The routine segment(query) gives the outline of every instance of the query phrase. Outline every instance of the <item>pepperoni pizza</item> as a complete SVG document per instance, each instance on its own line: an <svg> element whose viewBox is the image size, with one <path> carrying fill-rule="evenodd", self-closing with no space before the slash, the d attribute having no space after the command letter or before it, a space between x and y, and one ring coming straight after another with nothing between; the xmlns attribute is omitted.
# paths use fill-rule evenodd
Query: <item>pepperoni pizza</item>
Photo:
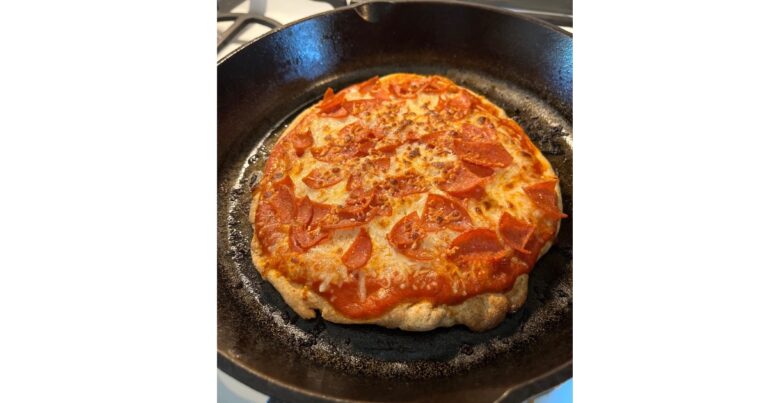
<svg viewBox="0 0 768 403"><path fill-rule="evenodd" d="M300 114L283 133L271 152L258 187L254 190L250 215L254 230L252 258L261 275L275 286L291 308L306 319L320 314L327 320L339 323L367 323L413 331L463 324L478 332L497 326L507 313L520 309L527 295L528 273L553 242L563 218L558 179L552 167L519 126L488 100L440 76L394 74L356 84L337 92L329 88L321 101Z"/></svg>

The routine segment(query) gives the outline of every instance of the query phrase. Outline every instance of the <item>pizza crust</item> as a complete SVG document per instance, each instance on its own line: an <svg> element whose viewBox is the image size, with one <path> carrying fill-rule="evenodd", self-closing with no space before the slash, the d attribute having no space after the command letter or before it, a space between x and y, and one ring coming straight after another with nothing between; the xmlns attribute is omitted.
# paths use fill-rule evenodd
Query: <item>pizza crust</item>
<svg viewBox="0 0 768 403"><path fill-rule="evenodd" d="M523 274L518 277L510 290L505 293L483 293L472 297L456 305L434 305L428 301L400 303L382 316L366 320L349 318L340 313L323 297L305 285L292 282L281 273L273 269L265 270L258 260L261 250L257 237L253 236L251 241L252 259L254 265L263 278L273 285L291 309L304 319L316 318L318 313L327 321L342 324L372 324L390 328L397 328L407 331L429 331L441 327L450 327L456 325L464 325L473 331L480 332L496 327L503 321L507 314L517 312L524 304L527 297L529 274ZM313 108L308 108L297 116L282 133L290 133ZM507 118L506 112L477 93L463 87L467 91L480 99L483 104L488 105L497 110L502 117ZM560 223L558 221L554 237L542 247L537 260L547 253L559 233ZM562 212L562 200L560 187L558 183L555 188L558 206ZM249 219L255 225L256 202L250 206ZM399 76L400 72L386 76L387 78ZM257 194L252 198L255 202Z"/></svg>

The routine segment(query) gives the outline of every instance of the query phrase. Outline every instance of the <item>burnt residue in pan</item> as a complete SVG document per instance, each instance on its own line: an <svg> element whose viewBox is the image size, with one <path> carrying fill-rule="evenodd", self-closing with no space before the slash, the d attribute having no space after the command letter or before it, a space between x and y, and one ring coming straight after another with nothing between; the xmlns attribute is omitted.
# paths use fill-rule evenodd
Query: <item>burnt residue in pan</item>
<svg viewBox="0 0 768 403"><path fill-rule="evenodd" d="M463 326L444 328L422 333L388 329L366 325L338 325L321 319L303 320L287 306L275 289L261 278L252 264L249 247L252 231L248 219L251 187L258 183L263 165L274 142L296 114L310 104L305 104L270 130L252 133L250 144L243 144L242 156L229 159L229 165L220 169L220 187L219 210L225 223L218 236L225 236L228 249L219 256L221 278L244 307L250 333L242 341L243 345L260 344L247 338L276 340L279 344L305 358L334 370L378 377L402 377L415 379L449 375L475 367L501 355L526 351L549 332L558 328L559 321L571 320L572 298L572 230L570 217L564 220L555 246L536 265L530 279L528 299L521 310L508 316L498 327L483 333L475 333ZM414 65L372 69L358 72L353 76L340 77L328 84L337 89L377 74L381 75L397 71L444 75L484 96L504 109L510 117L518 121L560 174L565 213L572 215L571 184L572 129L569 120L547 103L526 90L467 70L436 71L434 67ZM314 91L319 98L323 88L319 85Z"/></svg>

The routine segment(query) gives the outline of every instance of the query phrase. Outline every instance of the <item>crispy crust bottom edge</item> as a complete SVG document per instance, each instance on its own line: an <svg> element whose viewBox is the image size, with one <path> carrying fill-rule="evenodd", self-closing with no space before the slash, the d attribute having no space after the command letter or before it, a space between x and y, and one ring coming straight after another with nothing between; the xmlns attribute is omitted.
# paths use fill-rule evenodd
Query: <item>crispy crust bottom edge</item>
<svg viewBox="0 0 768 403"><path fill-rule="evenodd" d="M488 330L497 326L503 321L507 314L518 311L526 301L528 289L528 274L519 275L511 289L505 293L485 293L474 296L457 305L434 305L427 301L403 303L399 304L382 316L365 320L348 318L340 313L320 295L303 285L292 282L276 270L264 270L256 259L261 250L255 233L251 242L252 261L258 272L277 289L287 304L300 316L305 319L315 318L318 311L325 320L341 324L373 324L389 328L397 328L407 331L429 331L441 327L449 327L462 324L477 332ZM298 115L282 133L288 133L313 108L309 107ZM256 194L253 194L249 214L249 219L255 232L255 218ZM558 222L555 237L542 248L538 258L547 253L559 233L560 222ZM502 117L507 118L506 112L480 95L465 89L499 111ZM561 211L563 207L559 183L555 189ZM388 79L404 73L395 73L385 76Z"/></svg>

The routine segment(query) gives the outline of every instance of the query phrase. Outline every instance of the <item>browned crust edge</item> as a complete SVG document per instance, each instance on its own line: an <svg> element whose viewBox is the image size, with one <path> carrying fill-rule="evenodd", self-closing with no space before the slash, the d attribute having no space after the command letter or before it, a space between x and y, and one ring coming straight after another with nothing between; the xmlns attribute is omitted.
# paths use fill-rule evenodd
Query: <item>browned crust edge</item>
<svg viewBox="0 0 768 403"><path fill-rule="evenodd" d="M326 321L343 324L373 324L389 328L397 328L408 331L428 331L440 327L447 327L462 324L477 332L488 330L500 324L508 313L517 312L526 301L528 289L528 274L519 275L511 289L505 293L485 293L471 297L457 305L434 305L429 301L400 303L380 317L365 320L348 318L340 313L320 295L305 285L292 282L276 270L271 269L265 270L258 261L261 250L257 237L253 236L251 243L252 258L254 265L261 275L275 287L289 306L304 319L315 318L317 310ZM297 116L283 133L289 133L305 116L313 110L314 105ZM497 110L502 118L509 118L503 110L471 90L461 87L480 99L485 104L490 105ZM256 195L254 194L248 218L255 230ZM560 221L552 241L546 243L539 254L539 259L549 250L560 229ZM558 199L558 204L562 212L562 200L559 184L555 188ZM409 73L395 73L380 78L389 79ZM551 168L550 164L537 148L538 156Z"/></svg>

